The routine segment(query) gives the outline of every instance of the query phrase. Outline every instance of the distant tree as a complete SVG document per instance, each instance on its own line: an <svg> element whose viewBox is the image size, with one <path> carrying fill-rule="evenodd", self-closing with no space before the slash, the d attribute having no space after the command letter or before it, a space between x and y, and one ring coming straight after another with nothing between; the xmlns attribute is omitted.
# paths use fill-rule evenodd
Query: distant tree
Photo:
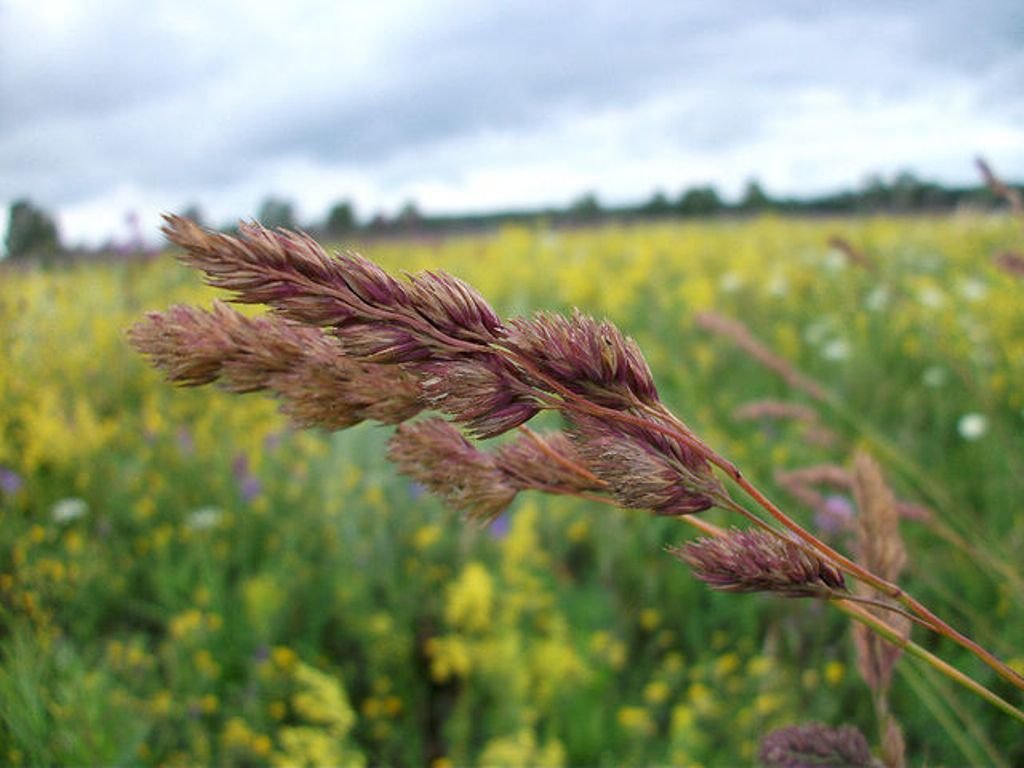
<svg viewBox="0 0 1024 768"><path fill-rule="evenodd" d="M707 185L690 188L683 193L677 207L681 214L691 216L706 216L718 213L725 207L714 186Z"/></svg>
<svg viewBox="0 0 1024 768"><path fill-rule="evenodd" d="M382 211L377 211L370 219L367 225L368 230L374 233L380 233L386 231L390 226L390 222L387 215Z"/></svg>
<svg viewBox="0 0 1024 768"><path fill-rule="evenodd" d="M21 258L31 256L55 256L61 251L60 239L55 221L49 214L26 199L21 199L12 203L9 210L8 230L5 241L6 254L12 258Z"/></svg>
<svg viewBox="0 0 1024 768"><path fill-rule="evenodd" d="M890 204L893 209L900 211L911 211L941 208L950 204L950 197L941 186L933 182L923 181L909 171L902 171L895 176L890 188Z"/></svg>
<svg viewBox="0 0 1024 768"><path fill-rule="evenodd" d="M297 228L294 206L291 201L271 196L265 199L260 206L257 218L264 227L293 229Z"/></svg>
<svg viewBox="0 0 1024 768"><path fill-rule="evenodd" d="M673 209L671 202L663 191L659 190L645 203L640 208L640 212L652 215L665 215L671 213Z"/></svg>
<svg viewBox="0 0 1024 768"><path fill-rule="evenodd" d="M351 203L347 201L342 201L333 205L328 214L325 224L325 231L328 235L335 236L344 235L351 232L356 226L354 209Z"/></svg>
<svg viewBox="0 0 1024 768"><path fill-rule="evenodd" d="M205 217L201 208L197 203L191 203L182 211L181 216L201 226L205 226Z"/></svg>
<svg viewBox="0 0 1024 768"><path fill-rule="evenodd" d="M871 174L865 180L859 195L859 202L858 207L862 210L877 211L886 209L890 203L890 188L883 178L877 174Z"/></svg>
<svg viewBox="0 0 1024 768"><path fill-rule="evenodd" d="M568 214L573 218L581 220L591 220L600 217L603 211L601 204L595 193L589 192L584 194L572 202L568 210Z"/></svg>
<svg viewBox="0 0 1024 768"><path fill-rule="evenodd" d="M397 222L402 226L413 227L422 222L422 216L415 201L409 200L403 204L398 213L397 218Z"/></svg>
<svg viewBox="0 0 1024 768"><path fill-rule="evenodd" d="M759 182L755 179L751 179L747 181L744 192L739 204L740 209L747 212L758 212L766 210L772 207L773 203L771 199L764 191Z"/></svg>
<svg viewBox="0 0 1024 768"><path fill-rule="evenodd" d="M888 201L891 208L898 210L907 210L913 208L920 183L912 172L904 170L895 175L888 191Z"/></svg>

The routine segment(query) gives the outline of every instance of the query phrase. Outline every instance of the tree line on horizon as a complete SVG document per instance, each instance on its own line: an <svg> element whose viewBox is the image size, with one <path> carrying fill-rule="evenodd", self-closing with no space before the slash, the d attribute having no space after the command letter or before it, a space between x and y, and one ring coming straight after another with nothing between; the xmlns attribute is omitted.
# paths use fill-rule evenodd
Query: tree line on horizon
<svg viewBox="0 0 1024 768"><path fill-rule="evenodd" d="M768 193L756 179L748 181L741 196L732 202L723 198L713 184L690 186L673 197L660 190L640 204L605 206L594 192L584 193L565 206L477 213L435 215L424 213L414 201L406 202L394 216L380 213L361 221L351 200L342 199L332 205L321 221L301 222L293 201L273 194L263 199L255 218L269 228L303 229L317 236L332 238L360 235L435 233L483 230L508 223L545 222L555 226L590 224L610 220L701 218L734 215L742 216L772 213L787 215L848 215L942 213L964 208L995 210L1005 205L1003 198L986 183L973 186L949 186L921 179L906 170L887 178L872 174L858 188L804 197L776 197ZM10 204L4 253L10 258L52 258L64 252L55 217L24 197ZM202 224L210 226L199 205L189 205L181 214ZM125 251L125 244L110 243L98 252ZM1024 184L1008 186L1024 195ZM231 232L235 224L217 228ZM129 247L135 253L141 248Z"/></svg>

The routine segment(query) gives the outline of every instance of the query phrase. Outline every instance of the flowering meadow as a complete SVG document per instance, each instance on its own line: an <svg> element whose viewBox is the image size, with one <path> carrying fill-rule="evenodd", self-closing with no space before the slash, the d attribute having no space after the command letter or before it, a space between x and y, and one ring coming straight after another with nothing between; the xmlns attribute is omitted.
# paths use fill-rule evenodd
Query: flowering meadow
<svg viewBox="0 0 1024 768"><path fill-rule="evenodd" d="M757 761L759 740L774 728L813 721L874 731L871 694L859 674L849 621L823 603L713 592L667 551L695 535L676 519L528 492L490 526L460 519L384 459L391 428L366 424L338 433L295 430L269 397L170 387L126 342L125 330L149 311L184 302L209 306L218 294L167 254L155 259L42 267L0 265L0 758L2 764L486 765L744 765ZM612 225L590 229L508 228L487 236L350 244L392 271L447 270L475 286L503 316L577 308L612 321L636 340L650 362L662 399L717 451L738 465L794 517L842 551L852 547L856 505L846 477L857 450L875 457L900 504L908 560L901 583L1019 671L1024 671L1024 331L1024 281L995 258L1024 242L1019 220L967 213L948 218L778 219ZM909 763L1018 765L1024 762L1024 730L1014 720L908 657L900 659L892 685L891 710L903 729ZM1018 706L1019 692L954 644L922 634L918 640ZM736 523L718 510L701 514L722 527Z"/></svg>

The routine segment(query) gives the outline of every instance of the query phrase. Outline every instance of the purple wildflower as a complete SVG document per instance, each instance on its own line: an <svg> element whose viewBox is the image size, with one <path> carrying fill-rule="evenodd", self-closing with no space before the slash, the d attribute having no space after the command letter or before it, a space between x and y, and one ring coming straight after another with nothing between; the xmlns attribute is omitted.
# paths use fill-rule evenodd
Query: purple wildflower
<svg viewBox="0 0 1024 768"><path fill-rule="evenodd" d="M0 491L7 495L13 495L22 489L24 482L21 476L13 470L6 467L0 467Z"/></svg>
<svg viewBox="0 0 1024 768"><path fill-rule="evenodd" d="M239 491L242 497L246 502L250 502L258 496L262 491L262 484L258 477L253 474L250 469L248 459L244 454L240 454L235 457L232 467L233 474L238 485Z"/></svg>

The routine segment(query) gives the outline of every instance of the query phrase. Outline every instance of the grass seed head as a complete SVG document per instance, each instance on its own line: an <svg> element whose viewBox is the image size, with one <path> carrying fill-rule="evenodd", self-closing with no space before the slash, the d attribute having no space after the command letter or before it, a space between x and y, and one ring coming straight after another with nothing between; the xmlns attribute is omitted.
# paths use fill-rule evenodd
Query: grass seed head
<svg viewBox="0 0 1024 768"><path fill-rule="evenodd" d="M874 765L868 741L860 731L852 726L831 727L818 723L810 723L782 728L770 733L762 739L759 752L760 761L767 768L810 768L814 766L834 766L838 768L868 768Z"/></svg>
<svg viewBox="0 0 1024 768"><path fill-rule="evenodd" d="M876 461L868 453L858 452L855 457L852 475L853 487L858 509L857 524L857 548L860 561L876 574L889 581L897 580L905 565L907 556L899 530L899 513L895 499ZM893 667L902 654L902 650L871 632L860 623L853 626L859 673L873 691L887 690L891 681ZM875 607L868 607L870 611L885 620L905 638L909 638L911 626L909 618ZM890 600L872 588L858 582L857 591L863 596L882 601Z"/></svg>
<svg viewBox="0 0 1024 768"><path fill-rule="evenodd" d="M570 438L564 432L556 431L545 434L522 434L513 441L502 445L495 454L496 463L513 481L523 487L572 494L604 491L608 486L582 467L582 460Z"/></svg>
<svg viewBox="0 0 1024 768"><path fill-rule="evenodd" d="M1012 275L1019 278L1024 278L1024 255L1014 251L1007 250L996 255L994 259L995 265L1008 274Z"/></svg>
<svg viewBox="0 0 1024 768"><path fill-rule="evenodd" d="M675 516L697 513L718 505L727 497L727 492L712 470L706 459L688 447L659 433L639 427L627 427L612 421L580 414L572 414L569 433L577 452L588 469L607 485L607 489L622 507L637 509L649 509L660 515Z"/></svg>
<svg viewBox="0 0 1024 768"><path fill-rule="evenodd" d="M497 465L493 457L477 449L451 424L441 419L434 418L400 425L389 442L388 458L397 465L399 472L410 477L444 500L447 505L474 518L492 520L502 513L515 498L517 491Z"/></svg>
<svg viewBox="0 0 1024 768"><path fill-rule="evenodd" d="M451 417L479 438L495 437L526 422L538 412L539 408L531 391L510 370L506 362L497 355L483 355L450 361L417 365L424 399L431 408Z"/></svg>
<svg viewBox="0 0 1024 768"><path fill-rule="evenodd" d="M475 351L497 340L502 324L496 313L472 288L451 276L440 273L422 273L401 282L367 259L352 252L329 257L315 241L304 235L286 231L270 231L256 224L242 225L239 238L206 230L182 217L168 216L163 230L170 240L184 249L181 261L206 273L207 283L233 292L236 302L266 304L289 318L311 325L329 327L346 343L348 353L376 362L397 363L428 359L447 359Z"/></svg>
<svg viewBox="0 0 1024 768"><path fill-rule="evenodd" d="M733 528L720 537L696 539L670 551L691 566L697 578L709 584L713 589L732 592L770 592L790 597L828 597L847 590L841 570L799 546L796 542L785 540L760 529L741 530Z"/></svg>
<svg viewBox="0 0 1024 768"><path fill-rule="evenodd" d="M336 340L319 329L294 322L275 314L249 318L217 300L210 311L188 306L175 306L163 313L151 313L128 331L129 341L174 383L189 387L218 382L227 391L242 393L268 390L281 399L282 409L298 426L343 429L367 419L394 424L415 416L422 408L417 383L411 375L397 367L366 364L349 358Z"/></svg>
<svg viewBox="0 0 1024 768"><path fill-rule="evenodd" d="M651 372L637 344L607 320L601 322L576 310L571 317L544 312L510 321L505 342L537 366L542 372L564 387L597 403L614 408L627 408L639 403L658 404L658 396Z"/></svg>

